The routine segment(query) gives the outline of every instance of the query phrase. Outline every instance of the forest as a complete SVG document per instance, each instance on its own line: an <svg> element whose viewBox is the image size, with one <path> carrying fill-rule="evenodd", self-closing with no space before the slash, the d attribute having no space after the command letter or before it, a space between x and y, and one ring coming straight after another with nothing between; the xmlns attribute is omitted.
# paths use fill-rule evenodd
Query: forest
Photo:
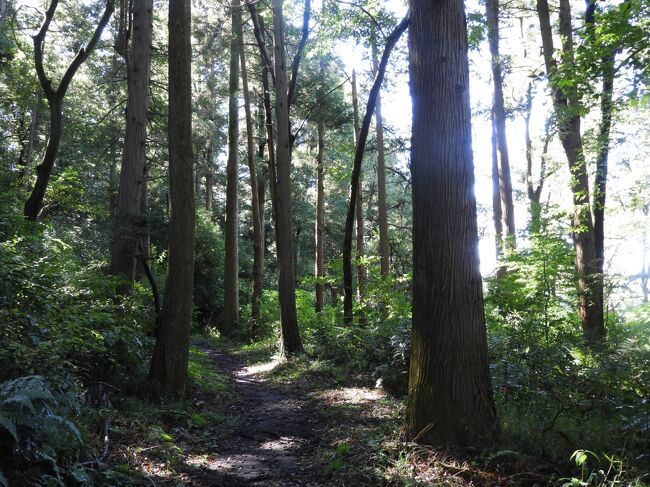
<svg viewBox="0 0 650 487"><path fill-rule="evenodd" d="M650 0L0 0L0 486L650 486Z"/></svg>

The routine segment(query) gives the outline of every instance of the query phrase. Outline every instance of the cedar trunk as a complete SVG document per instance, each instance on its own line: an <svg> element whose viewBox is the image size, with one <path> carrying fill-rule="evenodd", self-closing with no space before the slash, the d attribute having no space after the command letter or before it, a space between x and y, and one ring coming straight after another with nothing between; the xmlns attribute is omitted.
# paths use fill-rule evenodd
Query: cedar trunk
<svg viewBox="0 0 650 487"><path fill-rule="evenodd" d="M185 394L189 353L189 335L192 313L193 291L195 219L195 207L193 177L192 136L191 15L191 0L169 0L169 133L169 192L170 214L168 264L164 301L149 373L149 379L153 389L159 395L178 398Z"/></svg>
<svg viewBox="0 0 650 487"><path fill-rule="evenodd" d="M126 62L128 98L127 102L125 135L121 166L111 257L111 274L124 279L117 289L117 294L124 295L132 292L136 269L136 254L139 248L138 241L145 238L144 231L144 197L146 193L146 163L147 115L151 53L153 10L153 0L134 0L132 8L133 21L131 53L125 53ZM143 241L142 248L149 248Z"/></svg>
<svg viewBox="0 0 650 487"><path fill-rule="evenodd" d="M247 142L247 157L249 172L251 195L251 205L254 255L253 262L253 278L251 299L250 338L256 338L259 327L260 303L263 280L263 263L264 255L261 210L259 202L257 171L255 156L253 124L250 102L250 94L248 84L248 79L242 29L239 23L238 39L240 46L241 75L246 122Z"/></svg>
<svg viewBox="0 0 650 487"><path fill-rule="evenodd" d="M281 318L282 351L283 355L293 355L300 351L302 347L298 325L296 309L292 219L290 170L291 160L291 155L289 125L289 103L287 91L286 63L284 33L283 0L273 0L274 53L275 65L275 86L276 102L275 106L277 129L276 165L277 178L275 192L276 210L276 239L279 280L278 284Z"/></svg>
<svg viewBox="0 0 650 487"><path fill-rule="evenodd" d="M409 36L411 91L413 102L413 126L411 149L411 163L413 198L413 324L409 390L406 414L407 435L414 441L443 447L480 447L494 440L498 430L487 357L487 346L481 276L479 267L477 223L472 153L467 34L463 0L410 0L412 21Z"/></svg>
<svg viewBox="0 0 650 487"><path fill-rule="evenodd" d="M559 122L559 136L565 152L571 176L571 188L573 196L573 237L576 254L577 285L579 301L578 310L584 336L587 341L594 342L604 340L606 335L603 308L603 281L599 268L595 242L595 234L590 205L588 172L583 150L578 94L570 90L565 91L557 86L557 66L553 56L554 50L549 8L547 0L536 0L546 69L550 76L555 111ZM563 38L563 62L571 63L573 58L573 47L570 6L568 0L560 0L560 33Z"/></svg>
<svg viewBox="0 0 650 487"><path fill-rule="evenodd" d="M228 158L227 165L225 243L224 302L223 321L221 325L221 334L227 336L231 334L233 330L238 328L239 322L239 283L238 279L239 263L239 213L238 203L239 181L238 168L239 162L238 153L239 131L239 102L238 98L239 84L239 52L240 48L238 36L241 29L241 15L237 1L231 5L232 17L230 55L229 104L228 141Z"/></svg>
<svg viewBox="0 0 650 487"><path fill-rule="evenodd" d="M514 208L512 192L512 184L506 133L506 114L504 102L503 87L502 61L499 50L499 0L486 0L486 13L488 28L488 36L494 89L492 109L493 113L499 159L499 191L502 202L502 212L506 233L506 248L516 247L516 232L514 214Z"/></svg>

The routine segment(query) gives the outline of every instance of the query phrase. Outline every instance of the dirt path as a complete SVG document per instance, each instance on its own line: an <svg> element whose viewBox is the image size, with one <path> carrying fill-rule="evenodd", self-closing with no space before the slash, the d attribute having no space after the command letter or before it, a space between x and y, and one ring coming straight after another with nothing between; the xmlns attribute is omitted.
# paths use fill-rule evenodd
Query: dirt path
<svg viewBox="0 0 650 487"><path fill-rule="evenodd" d="M233 435L225 440L219 449L219 455L211 458L205 467L206 474L199 485L227 486L298 486L317 485L310 476L309 458L314 449L313 424L315 411L311 411L309 402L290 397L271 387L258 374L246 367L243 360L223 350L204 349L209 353L218 368L232 376L232 390L237 398L230 406L232 413L242 418L242 424Z"/></svg>

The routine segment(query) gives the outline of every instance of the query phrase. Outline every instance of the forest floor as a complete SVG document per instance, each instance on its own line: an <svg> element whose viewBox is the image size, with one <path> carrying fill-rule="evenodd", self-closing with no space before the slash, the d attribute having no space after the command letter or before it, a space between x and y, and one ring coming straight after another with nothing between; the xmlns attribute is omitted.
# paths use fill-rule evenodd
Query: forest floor
<svg viewBox="0 0 650 487"><path fill-rule="evenodd" d="M447 485L452 486L487 485L512 485L521 483L487 469L403 442L400 438L404 402L374 387L371 377L346 375L324 363L313 362L305 358L282 361L274 357L271 348L250 348L214 342L207 339L194 339L191 348L190 374L194 383L190 399L182 403L156 407L145 401L130 405L129 424L118 418L113 427L116 447L110 462L125 471L140 471L142 485L214 487L219 486L313 486ZM527 485L534 485L536 479L528 479Z"/></svg>

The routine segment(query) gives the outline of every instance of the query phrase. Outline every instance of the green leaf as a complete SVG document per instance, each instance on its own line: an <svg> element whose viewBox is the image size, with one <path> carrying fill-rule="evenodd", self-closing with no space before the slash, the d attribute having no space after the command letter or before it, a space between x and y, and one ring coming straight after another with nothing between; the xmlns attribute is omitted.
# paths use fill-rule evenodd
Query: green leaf
<svg viewBox="0 0 650 487"><path fill-rule="evenodd" d="M0 426L2 427L11 434L15 441L18 442L19 438L17 432L14 422L5 416L0 415Z"/></svg>

